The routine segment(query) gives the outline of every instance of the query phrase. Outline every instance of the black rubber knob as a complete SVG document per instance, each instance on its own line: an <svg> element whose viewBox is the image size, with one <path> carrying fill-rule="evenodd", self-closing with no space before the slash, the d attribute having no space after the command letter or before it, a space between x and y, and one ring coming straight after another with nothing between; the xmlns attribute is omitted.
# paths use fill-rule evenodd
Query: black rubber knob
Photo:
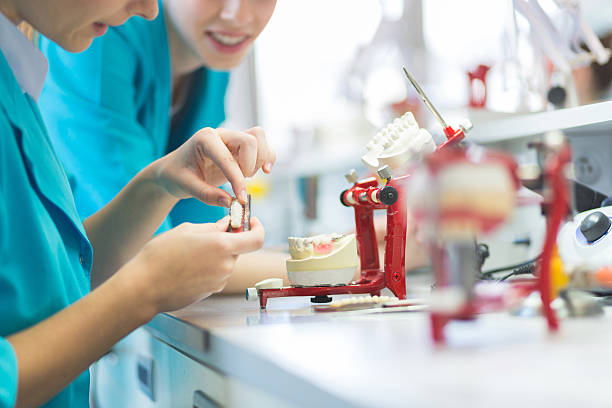
<svg viewBox="0 0 612 408"><path fill-rule="evenodd" d="M398 197L398 193L396 189L394 187L390 186L386 186L380 190L379 195L379 199L383 204L387 205L391 205L395 203L397 201Z"/></svg>
<svg viewBox="0 0 612 408"><path fill-rule="evenodd" d="M555 107L560 107L564 106L567 94L564 88L559 86L554 86L549 89L547 96L547 98Z"/></svg>
<svg viewBox="0 0 612 408"><path fill-rule="evenodd" d="M345 190L341 192L340 197L340 201L343 206L347 207L351 206L345 202L344 197L345 193L349 190Z"/></svg>
<svg viewBox="0 0 612 408"><path fill-rule="evenodd" d="M598 211L590 214L581 222L580 226L580 230L586 238L588 242L593 242L599 239L606 234L610 227L611 223L610 219L603 212Z"/></svg>

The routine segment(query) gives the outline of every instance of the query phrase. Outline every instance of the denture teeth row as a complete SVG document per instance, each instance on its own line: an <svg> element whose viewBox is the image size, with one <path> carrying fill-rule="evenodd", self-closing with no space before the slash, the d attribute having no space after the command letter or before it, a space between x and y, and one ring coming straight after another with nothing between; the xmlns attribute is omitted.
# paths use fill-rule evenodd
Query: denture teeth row
<svg viewBox="0 0 612 408"><path fill-rule="evenodd" d="M368 304L372 303L379 304L397 300L397 298L388 296L379 296L376 295L372 296L368 296L352 297L334 301L329 304L330 307L340 307L348 305L364 304Z"/></svg>
<svg viewBox="0 0 612 408"><path fill-rule="evenodd" d="M398 140L404 132L412 129L414 130L418 130L418 125L411 112L407 112L399 118L395 119L375 135L373 139L368 144L368 148L373 148L376 146L381 146L386 149L392 146L394 140Z"/></svg>
<svg viewBox="0 0 612 408"><path fill-rule="evenodd" d="M304 238L300 237L289 237L288 241L290 249L294 249L300 251L304 251L308 247L315 245L329 244L337 241L343 238L345 234L333 233L331 234L325 234L309 237Z"/></svg>

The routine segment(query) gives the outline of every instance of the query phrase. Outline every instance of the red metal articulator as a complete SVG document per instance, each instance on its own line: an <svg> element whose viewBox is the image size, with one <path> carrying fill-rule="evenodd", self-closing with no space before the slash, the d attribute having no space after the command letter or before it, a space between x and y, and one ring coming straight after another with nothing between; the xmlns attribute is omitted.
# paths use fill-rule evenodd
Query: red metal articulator
<svg viewBox="0 0 612 408"><path fill-rule="evenodd" d="M389 288L398 299L405 299L406 295L405 278L405 253L407 220L406 211L406 203L403 186L407 176L395 178L388 178L384 186L380 187L376 178L371 178L355 182L353 186L341 194L340 201L346 206L353 207L355 212L356 237L361 266L361 275L360 279L348 285L334 286L299 287L286 287L278 289L260 289L259 294L260 307L265 308L269 298L296 296L312 296L314 302L324 302L329 301L328 295L347 294L362 294L379 295L382 289ZM380 268L378 248L374 227L374 210L387 210L387 227L384 269Z"/></svg>

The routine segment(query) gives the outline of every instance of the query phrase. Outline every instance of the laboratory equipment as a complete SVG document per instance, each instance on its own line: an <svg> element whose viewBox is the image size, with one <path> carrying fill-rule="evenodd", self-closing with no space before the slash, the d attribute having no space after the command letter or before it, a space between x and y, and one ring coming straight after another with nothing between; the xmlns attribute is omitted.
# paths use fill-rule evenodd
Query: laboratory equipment
<svg viewBox="0 0 612 408"><path fill-rule="evenodd" d="M595 270L606 267L612 267L612 234L609 234L611 225L612 213L612 206L607 206L580 213L573 217L572 221L566 223L560 230L557 242L561 258L564 264L569 268L574 268L583 267Z"/></svg>
<svg viewBox="0 0 612 408"><path fill-rule="evenodd" d="M446 144L441 145L434 153L426 157L423 164L416 169L408 186L408 198L411 211L428 236L435 277L435 287L430 300L431 331L434 342L441 344L444 340L444 328L449 321L455 319L473 319L478 312L490 309L490 300L479 298L475 290L478 267L476 237L481 234L487 234L502 224L511 214L520 184L517 172L518 165L509 154L451 142L463 140L463 129L456 131L450 128L413 78L405 71L407 77L413 84L427 106L441 124L448 139L449 148L445 149ZM525 293L539 289L544 313L550 330L557 330L558 323L550 304L553 291L557 289L551 285L551 265L554 255L554 248L559 224L567 212L569 203L565 172L570 159L569 147L562 137L552 139L540 147L546 149L547 159L544 174L549 190L547 205L547 232L536 281L517 283Z"/></svg>
<svg viewBox="0 0 612 408"><path fill-rule="evenodd" d="M294 286L258 289L249 287L246 292L246 300L259 300L261 308L266 308L268 298L295 296L311 296L312 303L324 303L332 301L330 295L345 294L369 294L379 296L382 289L389 288L397 298L402 299L406 297L405 279L404 275L406 234L406 201L403 196L403 185L407 177L392 178L387 166L380 174L385 180L384 186L379 186L376 177L359 181L355 170L349 173L346 178L354 183L353 187L342 192L340 200L344 205L354 207L356 226L356 242L361 263L360 278L356 281L345 285L329 286ZM373 213L374 209L387 210L387 226L385 261L385 267L381 270L373 221Z"/></svg>
<svg viewBox="0 0 612 408"><path fill-rule="evenodd" d="M355 210L356 240L358 252L361 263L360 279L347 285L329 286L298 286L270 288L264 289L248 288L246 292L247 300L260 300L260 308L266 308L267 298L291 296L312 296L311 301L315 303L326 303L333 299L328 295L341 294L356 294L365 293L379 296L382 289L387 288L399 299L406 299L405 266L405 253L407 221L405 190L410 164L418 163L424 156L431 153L435 146L430 134L419 129L412 115L404 115L398 122L394 122L385 134L379 132L368 144L368 152L362 157L362 161L375 169L383 162L389 163L376 169L381 183L374 177L360 180L356 171L352 170L345 176L353 186L340 194L340 201L344 205ZM450 148L465 138L465 129L471 127L468 123L456 130L447 124L429 101L418 84L404 67L404 71L421 97L441 123L447 139L438 149ZM373 215L374 210L387 210L387 227L385 241L384 269L380 267L378 247L374 230ZM399 172L400 176L394 176L393 171Z"/></svg>
<svg viewBox="0 0 612 408"><path fill-rule="evenodd" d="M566 99L569 106L578 106L577 90L572 75L572 69L590 64L592 61L602 65L608 62L611 54L609 49L605 48L585 20L582 14L579 0L554 0L555 10L548 6L549 13L545 10L538 0L513 0L514 9L528 20L531 32L531 40L536 43L553 65L553 69L557 71L558 75L554 75L554 83L549 93L554 90L553 99L558 106L562 106ZM584 43L584 49L580 47Z"/></svg>

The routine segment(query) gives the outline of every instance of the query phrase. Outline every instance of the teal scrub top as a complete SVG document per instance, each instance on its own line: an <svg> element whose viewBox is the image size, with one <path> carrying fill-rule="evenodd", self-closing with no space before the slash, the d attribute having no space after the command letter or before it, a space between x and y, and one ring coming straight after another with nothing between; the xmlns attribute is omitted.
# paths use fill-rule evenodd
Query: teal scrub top
<svg viewBox="0 0 612 408"><path fill-rule="evenodd" d="M12 407L16 399L18 367L13 349L4 338L39 322L66 307L88 293L93 252L78 215L66 176L53 148L36 104L32 98L21 90L2 52L0 50L0 317L0 407ZM88 407L89 373L86 371L44 406L51 407Z"/></svg>
<svg viewBox="0 0 612 408"><path fill-rule="evenodd" d="M109 202L140 169L179 146L202 127L217 127L225 120L224 99L230 73L209 70L202 68L193 74L190 93L183 111L173 119L172 130L170 124L171 94L171 73L167 31L164 20L163 3L159 2L160 12L154 22L132 17L124 26L111 28L105 36L95 39L90 49L78 54L69 53L47 39L41 39L40 48L49 60L50 70L38 103L56 150L66 169L80 216L83 220ZM184 222L213 222L225 215L226 209L205 205L193 199L180 201L162 226L161 231Z"/></svg>

